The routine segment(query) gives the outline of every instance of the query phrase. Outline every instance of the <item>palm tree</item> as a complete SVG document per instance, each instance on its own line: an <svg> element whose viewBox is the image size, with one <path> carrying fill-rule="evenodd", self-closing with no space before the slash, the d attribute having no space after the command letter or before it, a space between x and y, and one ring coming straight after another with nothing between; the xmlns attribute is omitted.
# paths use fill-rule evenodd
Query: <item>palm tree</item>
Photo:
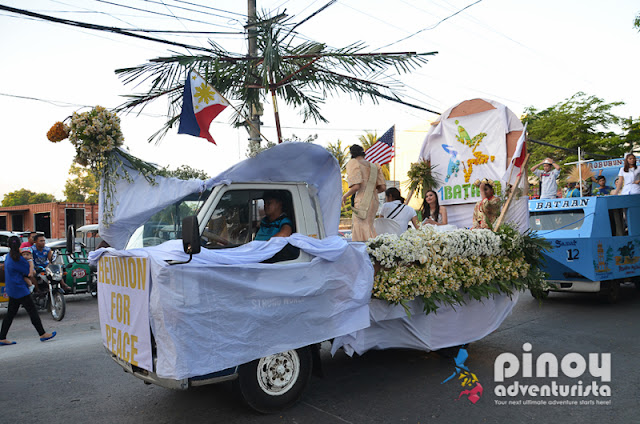
<svg viewBox="0 0 640 424"><path fill-rule="evenodd" d="M348 147L343 148L341 140L339 140L335 143L329 143L326 149L335 157L339 164L342 176L346 171L346 164L348 160Z"/></svg>
<svg viewBox="0 0 640 424"><path fill-rule="evenodd" d="M367 131L364 135L359 136L360 145L361 144L365 151L367 150L376 143L378 139L377 132L373 132L373 133Z"/></svg>
<svg viewBox="0 0 640 424"><path fill-rule="evenodd" d="M262 15L251 28L255 30L258 54L254 57L228 52L212 41L206 54L178 54L168 57L160 57L138 66L116 70L116 74L123 78L125 83L140 83L147 82L151 85L145 92L131 96L118 110L131 111L137 108L142 109L151 102L162 97L168 97L169 103L168 119L162 128L149 139L159 141L179 120L185 76L189 70L197 70L207 82L229 99L242 103L235 116L235 125L244 125L248 111L259 110L261 101L270 94L275 98L283 99L286 104L300 109L305 121L312 119L316 122L328 122L319 110L326 98L344 93L353 95L361 101L368 98L375 102L385 99L420 108L403 101L396 92L402 85L384 73L391 69L404 74L427 63L427 57L438 52L420 53L364 53L365 46L361 41L342 48L332 48L321 42L299 40L287 20L283 21Z"/></svg>

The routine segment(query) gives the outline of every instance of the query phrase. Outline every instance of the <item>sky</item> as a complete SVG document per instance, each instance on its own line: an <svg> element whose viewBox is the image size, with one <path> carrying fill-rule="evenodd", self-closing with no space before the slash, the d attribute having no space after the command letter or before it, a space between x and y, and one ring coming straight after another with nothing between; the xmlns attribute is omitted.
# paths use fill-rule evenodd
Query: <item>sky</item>
<svg viewBox="0 0 640 424"><path fill-rule="evenodd" d="M640 34L633 26L633 19L640 11L638 1L555 0L340 0L297 28L301 36L339 48L362 40L368 47L365 51L393 51L438 52L421 68L405 75L390 74L403 83L402 93L407 101L435 111L442 111L464 100L482 97L503 103L519 116L529 105L543 110L581 91L609 102L624 101L612 112L622 117L640 118L640 85L637 77L640 66ZM184 49L109 33L71 27L0 11L0 151L0 200L6 193L23 188L53 194L61 200L75 150L67 140L53 145L45 136L53 123L97 104L111 109L121 104L125 96L140 92L141 88L125 84L114 74L115 69L139 65L153 58L185 53ZM165 0L0 0L0 4L56 17L125 28L242 32L246 20L247 2L237 1ZM211 133L218 145L187 135L177 135L177 127L157 145L146 140L163 125L169 106L161 99L138 114L121 115L125 144L132 154L159 165L174 168L186 164L214 176L246 157L248 133L242 128L234 129L230 124L233 111L229 107L211 124ZM321 110L330 123L304 122L298 113L279 104L284 137L317 135L321 146L341 139L344 146L355 143L367 130L381 135L394 124L399 134L436 119L437 115L386 101L359 103L348 96L327 99ZM285 12L296 23L324 5L328 0L257 0L258 10ZM244 34L209 35L229 51L245 54L247 49ZM273 142L277 139L271 104L266 101L262 133ZM153 34L154 36L206 47L206 36ZM467 9L448 19L441 20L470 5ZM195 3L219 10L199 8Z"/></svg>

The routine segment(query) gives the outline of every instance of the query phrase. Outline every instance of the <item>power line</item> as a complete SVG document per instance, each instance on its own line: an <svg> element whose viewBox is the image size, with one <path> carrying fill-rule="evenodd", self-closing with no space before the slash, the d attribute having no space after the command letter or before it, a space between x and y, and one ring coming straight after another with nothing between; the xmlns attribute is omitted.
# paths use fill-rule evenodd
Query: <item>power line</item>
<svg viewBox="0 0 640 424"><path fill-rule="evenodd" d="M244 18L248 17L247 16L246 14L235 12L203 5L197 4L182 0L170 0L179 3L188 4L193 6L197 6L203 8L217 11L234 15L240 16Z"/></svg>
<svg viewBox="0 0 640 424"><path fill-rule="evenodd" d="M192 49L202 51L211 52L211 49L170 41L133 33L121 28L104 26L95 24L90 24L78 21L58 18L21 9L18 9L3 5L0 5L0 9L22 15L38 18L44 20L63 24L73 26L115 33L127 36L161 43L180 47L188 49Z"/></svg>
<svg viewBox="0 0 640 424"><path fill-rule="evenodd" d="M442 19L435 24L429 27L420 30L410 35L400 39L394 42L387 44L376 49L377 50L388 47L408 39L420 33L425 31L434 29L442 23L447 20L455 16L465 10L469 8L482 1L483 0L478 0L470 4L450 15Z"/></svg>
<svg viewBox="0 0 640 424"><path fill-rule="evenodd" d="M44 99L35 97L25 96L6 93L0 93L0 96L24 100L35 101L49 104L53 106L64 108L72 107L80 109L81 108L91 108L94 106L79 104L77 104L64 101ZM282 126L282 128L300 130L325 131L352 131L356 132L361 131L371 131L370 129L354 128L328 128L304 126L305 127L287 126ZM166 115L162 114L152 114L144 112L134 114L155 118L166 118ZM212 124L217 125L229 125L228 123L217 121L213 121ZM266 128L275 128L275 125L262 125ZM404 132L410 132L412 131L406 130Z"/></svg>
<svg viewBox="0 0 640 424"><path fill-rule="evenodd" d="M124 5L112 2L105 0L94 0L94 1L111 5L124 8L135 10L166 17L174 18L174 16L167 14L159 12L138 8L131 6ZM181 18L181 19L192 22L205 24L215 26L234 29L234 28L226 25L216 24L209 22L187 18ZM151 1L149 0L143 0L146 1Z"/></svg>
<svg viewBox="0 0 640 424"><path fill-rule="evenodd" d="M190 8L184 7L183 6L169 5L161 1L149 0L138 0L141 1L147 2L149 3L162 5L167 7L168 8L170 7L183 10L189 11L206 15L211 16L219 17L239 22L238 20L234 18L230 18L226 16L221 15Z"/></svg>

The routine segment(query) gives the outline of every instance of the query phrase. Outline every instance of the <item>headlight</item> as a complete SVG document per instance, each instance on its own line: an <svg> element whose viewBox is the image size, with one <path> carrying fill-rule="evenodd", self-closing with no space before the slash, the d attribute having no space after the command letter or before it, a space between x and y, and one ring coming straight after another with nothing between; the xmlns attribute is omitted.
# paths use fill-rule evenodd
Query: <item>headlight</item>
<svg viewBox="0 0 640 424"><path fill-rule="evenodd" d="M51 277L51 279L57 281L62 280L62 268L58 265L52 265L54 264L50 265L46 268L46 273L48 277Z"/></svg>

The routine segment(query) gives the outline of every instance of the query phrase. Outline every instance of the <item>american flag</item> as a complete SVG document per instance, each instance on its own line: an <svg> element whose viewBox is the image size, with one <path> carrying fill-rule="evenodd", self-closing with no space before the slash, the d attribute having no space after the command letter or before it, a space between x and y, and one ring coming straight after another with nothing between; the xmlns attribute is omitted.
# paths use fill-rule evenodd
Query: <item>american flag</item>
<svg viewBox="0 0 640 424"><path fill-rule="evenodd" d="M394 146L394 136L395 126L393 126L379 138L378 141L365 151L365 160L382 165L389 163L395 155Z"/></svg>

